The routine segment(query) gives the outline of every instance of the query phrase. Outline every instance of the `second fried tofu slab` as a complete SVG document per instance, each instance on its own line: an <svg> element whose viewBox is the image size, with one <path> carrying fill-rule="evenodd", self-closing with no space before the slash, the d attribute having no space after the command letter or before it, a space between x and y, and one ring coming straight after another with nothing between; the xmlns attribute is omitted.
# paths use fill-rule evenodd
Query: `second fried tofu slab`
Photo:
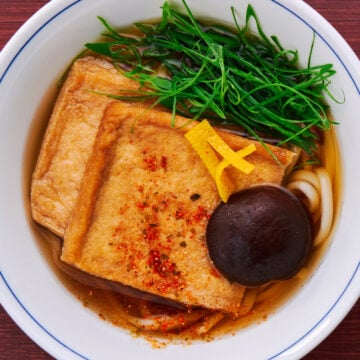
<svg viewBox="0 0 360 360"><path fill-rule="evenodd" d="M59 236L63 237L72 210L76 202L81 181L87 160L91 153L96 134L106 106L113 100L96 92L118 94L120 89L137 89L139 85L120 74L109 62L91 57L86 57L78 60L74 63L58 97L46 131L32 180L31 193L31 208L33 219Z"/></svg>
<svg viewBox="0 0 360 360"><path fill-rule="evenodd" d="M201 306L231 313L235 315L241 312L241 302L244 292L244 287L229 282L216 271L208 256L205 236L208 219L220 201L216 186L205 166L183 135L192 125L184 126L189 120L177 116L175 129L171 127L171 114L154 109L147 111L144 106L118 102L109 105L101 123L92 154L85 172L78 200L64 238L61 260L92 275L118 282L149 293L193 306ZM278 165L267 152L263 153L262 146L257 143L257 150L251 157L257 164L257 170L248 178L234 177L238 190L258 182L281 183L285 166L291 162L293 156L291 152L280 150L284 167ZM223 138L237 150L253 141L230 134L220 132ZM260 164L264 165L265 173L261 169Z"/></svg>

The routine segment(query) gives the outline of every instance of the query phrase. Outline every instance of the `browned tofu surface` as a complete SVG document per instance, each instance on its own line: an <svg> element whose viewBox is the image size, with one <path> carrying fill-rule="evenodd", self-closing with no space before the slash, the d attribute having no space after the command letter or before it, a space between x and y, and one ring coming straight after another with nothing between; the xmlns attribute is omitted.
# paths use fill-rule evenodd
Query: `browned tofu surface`
<svg viewBox="0 0 360 360"><path fill-rule="evenodd" d="M155 109L147 111L143 105L114 102L108 106L101 123L82 183L78 199L64 238L61 260L88 273L192 306L201 306L235 314L239 312L244 288L228 281L216 271L208 256L205 235L208 218L219 203L220 199L214 182L201 160L183 135L194 123L184 126L189 120L177 116L175 129L171 127L171 114ZM231 169L232 177L235 181L237 190L259 182L280 183L287 165L292 161L293 153L273 148L283 165L278 165L260 145L255 142L258 150L246 159L256 163L256 169L248 176ZM248 145L251 141L232 134L219 132L226 142L236 150Z"/></svg>
<svg viewBox="0 0 360 360"><path fill-rule="evenodd" d="M86 57L78 60L74 63L66 81L63 86L55 105L42 145L36 168L33 174L31 192L31 208L33 219L56 234L62 237L67 226L70 214L77 199L80 184L88 157L91 153L95 137L105 108L112 100L108 97L90 92L93 90L106 93L117 94L120 89L137 89L139 85L123 76L108 62L90 57Z"/></svg>

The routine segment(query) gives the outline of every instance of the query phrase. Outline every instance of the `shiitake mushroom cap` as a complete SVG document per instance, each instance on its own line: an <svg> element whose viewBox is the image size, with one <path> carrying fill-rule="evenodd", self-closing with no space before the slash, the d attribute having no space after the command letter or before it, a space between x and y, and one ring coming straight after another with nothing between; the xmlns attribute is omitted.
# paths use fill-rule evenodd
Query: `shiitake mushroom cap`
<svg viewBox="0 0 360 360"><path fill-rule="evenodd" d="M208 222L206 233L207 244L209 255L215 266L227 279L245 286L259 286L274 280L282 280L287 279L295 275L305 263L313 244L313 225L310 214L300 200L293 194L283 187L270 185L258 185L234 194L229 198L227 203L221 203L214 212Z"/></svg>

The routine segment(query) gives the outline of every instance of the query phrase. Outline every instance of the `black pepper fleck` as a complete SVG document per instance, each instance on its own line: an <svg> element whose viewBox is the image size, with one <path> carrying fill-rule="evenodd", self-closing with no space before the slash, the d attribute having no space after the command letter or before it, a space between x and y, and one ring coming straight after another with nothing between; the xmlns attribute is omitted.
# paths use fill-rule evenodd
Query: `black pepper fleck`
<svg viewBox="0 0 360 360"><path fill-rule="evenodd" d="M201 195L200 197L200 194L194 193L196 194L192 194L190 197L190 198L192 201L196 201L196 200L200 199Z"/></svg>

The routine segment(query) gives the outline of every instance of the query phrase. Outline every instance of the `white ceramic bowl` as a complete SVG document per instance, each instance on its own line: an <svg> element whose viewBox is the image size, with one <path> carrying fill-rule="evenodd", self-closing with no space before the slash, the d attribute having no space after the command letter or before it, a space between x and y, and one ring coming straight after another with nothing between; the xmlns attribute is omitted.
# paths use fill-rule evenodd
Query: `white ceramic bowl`
<svg viewBox="0 0 360 360"><path fill-rule="evenodd" d="M337 32L318 14L303 2L290 0L251 0L267 34L276 34L285 47L298 49L305 65L313 32L317 32L313 63L333 63L337 71L331 88L344 90L346 101L343 105L332 103L332 114L341 124L338 128L343 170L343 195L340 212L340 219L330 246L313 275L302 289L264 323L251 326L233 336L228 336L209 343L198 343L185 347L175 344L156 350L141 338L134 339L125 331L100 320L97 315L85 308L58 280L51 269L31 231L26 200L28 190L24 181L24 173L31 165L31 150L34 144L29 133L39 131L40 125L36 118L41 118L49 108L44 107L45 95L54 92L56 80L84 43L97 38L102 28L95 16L101 15L119 26L129 25L135 21L160 17L161 0L76 0L53 0L32 17L15 35L0 54L0 217L1 239L0 262L0 300L5 309L21 328L39 345L58 359L112 359L123 357L134 359L198 359L205 355L207 359L227 359L238 357L249 359L299 359L324 339L342 320L358 298L360 291L360 233L358 207L360 203L360 169L359 165L360 143L358 139L360 132L359 112L360 108L360 68L358 59ZM228 0L187 0L196 15L231 21L230 7L235 2ZM237 1L237 8L243 11L247 2Z"/></svg>

